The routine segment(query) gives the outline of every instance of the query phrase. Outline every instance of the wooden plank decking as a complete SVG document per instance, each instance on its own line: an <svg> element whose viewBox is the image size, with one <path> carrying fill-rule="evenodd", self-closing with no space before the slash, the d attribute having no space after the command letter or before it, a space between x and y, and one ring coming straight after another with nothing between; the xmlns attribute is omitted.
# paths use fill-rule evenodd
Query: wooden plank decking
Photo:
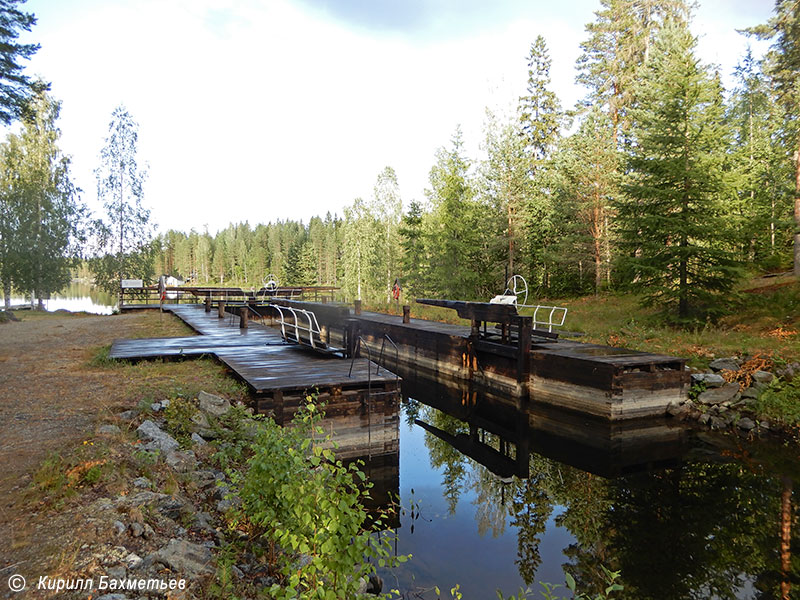
<svg viewBox="0 0 800 600"><path fill-rule="evenodd" d="M256 394L273 393L277 391L298 392L305 390L336 388L357 388L366 389L370 386L397 382L397 376L363 358L355 359L350 374L351 361L319 354L283 342L279 332L252 321L247 329L242 330L230 316L220 319L216 311L206 313L202 305L165 305L163 309L176 315L201 335L176 338L152 338L117 340L113 343L109 356L118 359L136 359L166 357L197 356L204 354L214 355L240 377Z"/></svg>

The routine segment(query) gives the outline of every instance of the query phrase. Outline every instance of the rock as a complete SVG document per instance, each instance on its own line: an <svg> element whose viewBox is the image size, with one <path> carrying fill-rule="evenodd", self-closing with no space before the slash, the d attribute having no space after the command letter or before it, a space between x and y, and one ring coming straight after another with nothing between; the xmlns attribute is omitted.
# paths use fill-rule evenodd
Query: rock
<svg viewBox="0 0 800 600"><path fill-rule="evenodd" d="M222 416L232 408L228 400L212 394L201 391L198 396L199 407L203 411L217 417Z"/></svg>
<svg viewBox="0 0 800 600"><path fill-rule="evenodd" d="M671 403L667 408L667 413L673 417L682 418L686 416L691 408L686 404L681 404Z"/></svg>
<svg viewBox="0 0 800 600"><path fill-rule="evenodd" d="M191 420L197 426L202 429L207 429L211 426L205 413L197 412L192 415Z"/></svg>
<svg viewBox="0 0 800 600"><path fill-rule="evenodd" d="M110 424L101 425L98 429L98 433L102 435L113 435L118 434L121 432L120 428L116 425Z"/></svg>
<svg viewBox="0 0 800 600"><path fill-rule="evenodd" d="M184 473L192 471L197 468L197 462L195 454L191 451L180 451L176 450L168 453L166 456L166 464L178 472Z"/></svg>
<svg viewBox="0 0 800 600"><path fill-rule="evenodd" d="M739 399L735 397L739 394L739 383L728 383L718 388L707 390L698 395L697 399L700 403L708 405L717 405L727 401L734 402Z"/></svg>
<svg viewBox="0 0 800 600"><path fill-rule="evenodd" d="M169 497L159 502L158 507L159 512L171 519L177 521L180 517L186 503L178 497Z"/></svg>
<svg viewBox="0 0 800 600"><path fill-rule="evenodd" d="M123 496L118 500L118 504L121 505L131 507L137 507L153 503L160 502L169 497L165 494L156 493L151 491L143 491L130 496Z"/></svg>
<svg viewBox="0 0 800 600"><path fill-rule="evenodd" d="M171 539L167 545L156 552L156 560L174 571L191 577L202 574L214 572L211 566L213 556L210 550L204 546L183 540Z"/></svg>
<svg viewBox="0 0 800 600"><path fill-rule="evenodd" d="M236 566L232 564L231 569L231 573L238 579L242 579L244 576L243 572Z"/></svg>
<svg viewBox="0 0 800 600"><path fill-rule="evenodd" d="M127 569L123 566L119 565L121 566L111 567L106 569L106 573L110 578L115 579L124 579L127 573Z"/></svg>
<svg viewBox="0 0 800 600"><path fill-rule="evenodd" d="M167 433L162 430L151 420L146 420L137 428L137 432L140 438L150 441L145 446L146 449L157 449L165 454L170 452L179 448L179 443Z"/></svg>
<svg viewBox="0 0 800 600"><path fill-rule="evenodd" d="M698 419L698 422L703 425L707 425L712 417L708 413L704 413L703 415L702 413Z"/></svg>
<svg viewBox="0 0 800 600"><path fill-rule="evenodd" d="M696 373L691 376L693 384L704 384L708 388L716 388L721 386L726 382L722 376L715 373Z"/></svg>
<svg viewBox="0 0 800 600"><path fill-rule="evenodd" d="M136 418L138 412L134 410L129 410L117 414L118 418L124 421L130 421Z"/></svg>
<svg viewBox="0 0 800 600"><path fill-rule="evenodd" d="M709 423L711 428L716 430L721 429L727 427L726 419L722 417L716 416L711 416Z"/></svg>
<svg viewBox="0 0 800 600"><path fill-rule="evenodd" d="M136 569L142 562L142 558L134 553L130 553L124 560L127 567L131 569Z"/></svg>
<svg viewBox="0 0 800 600"><path fill-rule="evenodd" d="M107 594L100 596L95 600L128 600L127 596L123 594L117 593L111 593Z"/></svg>
<svg viewBox="0 0 800 600"><path fill-rule="evenodd" d="M112 527L114 531L117 535L122 535L127 529L125 525L120 521L118 520L113 522Z"/></svg>
<svg viewBox="0 0 800 600"><path fill-rule="evenodd" d="M750 387L745 390L741 395L741 399L756 399L760 396L760 391L754 387Z"/></svg>
<svg viewBox="0 0 800 600"><path fill-rule="evenodd" d="M750 431L756 427L754 421L749 418L745 417L745 418L740 419L738 423L738 427L744 431Z"/></svg>
<svg viewBox="0 0 800 600"><path fill-rule="evenodd" d="M129 528L130 532L133 537L141 537L144 531L144 527L143 524L136 522L131 523Z"/></svg>
<svg viewBox="0 0 800 600"><path fill-rule="evenodd" d="M709 363L709 368L716 372L723 370L734 371L738 371L740 367L738 360L734 357L729 357L725 358L721 358L714 360Z"/></svg>
<svg viewBox="0 0 800 600"><path fill-rule="evenodd" d="M153 528L149 524L145 524L143 529L142 536L144 539L149 540L153 538L155 534L155 532Z"/></svg>
<svg viewBox="0 0 800 600"><path fill-rule="evenodd" d="M753 373L752 376L754 381L763 384L768 384L774 379L774 375L771 373L766 371L758 370Z"/></svg>
<svg viewBox="0 0 800 600"><path fill-rule="evenodd" d="M235 496L231 496L231 497L223 499L217 502L216 509L219 513L224 513L233 508L235 508L241 505L241 500Z"/></svg>
<svg viewBox="0 0 800 600"><path fill-rule="evenodd" d="M201 437L198 433L192 433L191 435L191 439L193 443L199 445L203 445L207 444L206 440Z"/></svg>
<svg viewBox="0 0 800 600"><path fill-rule="evenodd" d="M776 375L781 378L787 382L791 382L798 373L800 373L800 363L793 362L780 369L776 371Z"/></svg>
<svg viewBox="0 0 800 600"><path fill-rule="evenodd" d="M155 402L150 405L150 409L154 412L159 412L162 408L162 404L158 402Z"/></svg>
<svg viewBox="0 0 800 600"><path fill-rule="evenodd" d="M169 399L165 399L160 402L162 409L164 409L168 408L170 404L170 400Z"/></svg>
<svg viewBox="0 0 800 600"><path fill-rule="evenodd" d="M132 485L138 488L149 489L152 485L150 480L145 477L138 477L132 481Z"/></svg>
<svg viewBox="0 0 800 600"><path fill-rule="evenodd" d="M769 431L770 427L768 422L766 421L760 421L758 425L759 425L759 428L765 430Z"/></svg>

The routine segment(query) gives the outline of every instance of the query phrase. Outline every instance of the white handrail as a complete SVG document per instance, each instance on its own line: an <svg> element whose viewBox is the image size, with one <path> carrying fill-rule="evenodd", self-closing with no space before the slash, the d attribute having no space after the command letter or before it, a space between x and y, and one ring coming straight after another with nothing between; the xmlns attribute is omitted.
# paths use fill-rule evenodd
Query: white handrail
<svg viewBox="0 0 800 600"><path fill-rule="evenodd" d="M302 309L295 309L291 307L283 307L274 304L270 305L275 308L280 314L281 335L287 341L286 325L294 326L295 339L297 343L301 343L300 332L307 332L309 336L309 342L312 348L317 347L314 337L315 334L321 336L321 331L315 313ZM307 327L300 325L300 317L301 313L309 323ZM284 310L288 311L292 317L293 323L287 323Z"/></svg>

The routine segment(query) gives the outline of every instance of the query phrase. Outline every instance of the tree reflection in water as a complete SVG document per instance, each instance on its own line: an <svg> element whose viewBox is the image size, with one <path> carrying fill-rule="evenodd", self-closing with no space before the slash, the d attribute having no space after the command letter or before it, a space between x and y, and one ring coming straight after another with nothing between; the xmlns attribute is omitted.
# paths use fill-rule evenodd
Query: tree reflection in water
<svg viewBox="0 0 800 600"><path fill-rule="evenodd" d="M601 566L620 571L625 589L619 597L632 599L741 598L789 598L800 571L792 553L798 542L793 525L794 513L793 481L800 463L792 451L763 444L746 446L736 439L725 451L706 451L700 461L686 455L675 467L606 478L531 452L528 478L502 479L437 436L426 432L425 439L432 465L443 470L442 490L451 513L466 490L474 493L478 533L502 535L507 526L517 534L517 568L526 585L534 584L541 561L540 544L555 511L555 523L569 531L575 541L562 550L568 561L563 566L587 593L601 592L604 582ZM418 405L416 415L449 434L476 437L469 424L434 408ZM497 436L483 432L479 441L501 452L506 443ZM507 452L514 458L515 445Z"/></svg>

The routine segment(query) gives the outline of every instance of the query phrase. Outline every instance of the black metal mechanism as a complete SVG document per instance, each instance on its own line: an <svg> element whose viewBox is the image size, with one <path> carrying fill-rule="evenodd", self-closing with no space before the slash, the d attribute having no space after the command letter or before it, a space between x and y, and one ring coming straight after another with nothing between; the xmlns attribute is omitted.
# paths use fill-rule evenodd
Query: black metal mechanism
<svg viewBox="0 0 800 600"><path fill-rule="evenodd" d="M399 366L399 351L398 347L388 334L384 333L378 360L376 364L376 376L379 372L380 366L383 361L384 355L384 351L387 340L395 350L395 369L394 373L398 380L399 378L398 372ZM388 371L384 366L384 369Z"/></svg>

